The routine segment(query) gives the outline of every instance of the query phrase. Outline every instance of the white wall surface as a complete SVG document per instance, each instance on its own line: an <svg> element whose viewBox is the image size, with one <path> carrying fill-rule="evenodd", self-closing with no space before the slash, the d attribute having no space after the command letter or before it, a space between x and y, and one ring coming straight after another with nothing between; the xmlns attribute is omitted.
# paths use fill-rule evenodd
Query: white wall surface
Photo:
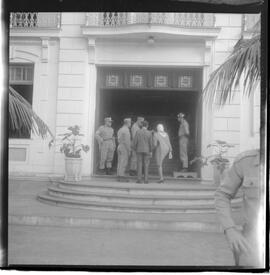
<svg viewBox="0 0 270 275"><path fill-rule="evenodd" d="M55 117L56 101L56 91L58 60L58 44L56 40L51 40L49 43L49 53L47 62L42 62L42 53L41 40L29 39L25 41L13 39L10 43L13 52L10 58L10 63L30 63L34 64L33 102L32 106L34 110L47 124L54 133L56 115ZM30 139L10 139L9 142L10 147L26 148L27 152L27 158L26 162L22 162L10 161L9 166L10 172L33 173L52 173L53 165L54 152L48 150L49 137L43 140L32 133Z"/></svg>
<svg viewBox="0 0 270 275"><path fill-rule="evenodd" d="M192 43L181 40L171 41L170 43L166 42L156 41L153 45L149 45L146 39L138 42L131 43L128 40L123 42L116 41L112 42L97 41L96 46L96 62L99 64L116 64L139 65L168 65L173 66L177 65L188 66L204 66L204 43L202 42Z"/></svg>
<svg viewBox="0 0 270 275"><path fill-rule="evenodd" d="M51 39L49 46L49 57L47 63L41 63L42 48L40 42L32 44L26 38L24 43L20 43L15 38L11 40L11 46L16 46L16 58L10 62L18 62L23 60L18 58L32 55L33 60L28 62L35 62L34 102L33 107L48 124L56 135L64 132L68 126L78 124L85 136L83 141L90 145L90 153L83 155L84 160L83 175L90 175L93 167L94 125L96 86L96 65L116 65L177 66L192 66L204 68L203 86L207 83L210 73L221 64L227 58L240 37L242 16L238 14L216 14L216 26L221 28L216 38L192 40L175 36L171 41L159 38L151 45L141 36L136 40L133 35L132 40L127 37L120 40L96 38L91 37L91 45L88 44L88 37L82 36L82 27L85 23L85 13L62 13L61 29L57 39ZM254 136L259 137L258 127L260 103L257 96L247 107L241 98L240 91L236 89L236 95L233 102L228 103L223 108L212 113L203 108L203 135L202 147L203 153L207 153L205 146L216 139L224 140L235 145L228 155L231 161L241 151L248 148L250 144L246 138L247 130L252 120ZM23 165L14 163L9 164L11 172L22 171L41 173L41 172L60 174L64 172L64 156L57 151L47 149L47 142L34 137L33 139L24 141L30 149L28 162ZM212 174L211 167L206 167L203 171L203 178L211 178ZM252 105L253 119L245 119L247 110L251 109ZM10 140L11 145L23 143L23 141Z"/></svg>

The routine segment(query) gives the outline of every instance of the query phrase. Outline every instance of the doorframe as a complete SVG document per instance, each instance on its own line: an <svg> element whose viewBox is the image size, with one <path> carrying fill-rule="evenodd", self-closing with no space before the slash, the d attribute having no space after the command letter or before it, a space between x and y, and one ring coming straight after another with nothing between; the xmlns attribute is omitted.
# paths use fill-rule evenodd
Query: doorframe
<svg viewBox="0 0 270 275"><path fill-rule="evenodd" d="M155 66L151 65L143 65L139 66L130 64L129 66L123 65L111 65L105 64L107 65L96 65L96 96L95 101L96 107L95 109L94 128L93 144L97 145L95 138L95 133L99 126L100 116L100 92L102 87L101 82L101 70L104 68L109 68L113 67L117 69L123 69L124 66L128 69L133 68L140 68L138 67L147 68L160 69L164 68L173 70L182 69L187 69L186 66L165 66L159 65ZM199 83L198 88L193 91L199 94L197 99L198 111L196 115L196 121L198 117L198 122L196 122L198 126L198 133L195 138L198 145L198 149L196 149L196 153L198 153L198 156L202 154L202 147L205 143L203 139L203 135L202 133L203 127L202 127L205 115L205 109L203 105L203 100L200 101L200 96L203 90L203 82L205 82L205 71L203 66L193 66L188 69L199 69ZM98 146L94 146L92 158L92 175L96 175L98 164ZM201 178L202 173L202 169L198 166L197 172L198 178ZM158 87L154 89L160 90ZM131 88L124 88L127 89L133 89ZM150 89L145 87L144 89Z"/></svg>

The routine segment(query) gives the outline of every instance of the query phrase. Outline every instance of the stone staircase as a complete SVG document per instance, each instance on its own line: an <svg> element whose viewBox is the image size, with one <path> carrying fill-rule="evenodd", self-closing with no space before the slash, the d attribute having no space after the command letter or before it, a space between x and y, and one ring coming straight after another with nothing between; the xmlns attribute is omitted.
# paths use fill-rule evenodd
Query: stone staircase
<svg viewBox="0 0 270 275"><path fill-rule="evenodd" d="M147 213L152 214L157 213L161 214L202 213L215 213L214 200L214 193L217 187L209 185L204 185L195 181L190 180L189 182L179 183L180 181L170 182L163 184L152 183L148 184L123 183L113 182L105 182L101 180L95 180L93 181L83 181L79 183L66 182L62 181L53 181L47 191L38 195L38 200L42 202L67 207L80 208L98 211L111 211L125 213ZM240 192L232 202L232 206L234 210L240 209L242 200Z"/></svg>

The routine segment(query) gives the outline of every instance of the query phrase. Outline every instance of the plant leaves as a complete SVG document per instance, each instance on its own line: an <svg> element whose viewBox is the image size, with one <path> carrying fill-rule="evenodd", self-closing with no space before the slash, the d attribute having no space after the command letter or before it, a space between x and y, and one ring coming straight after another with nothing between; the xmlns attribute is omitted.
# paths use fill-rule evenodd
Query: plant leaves
<svg viewBox="0 0 270 275"><path fill-rule="evenodd" d="M219 106L223 106L227 101L231 102L235 95L234 89L238 87L243 76L243 94L249 96L259 83L261 66L260 63L261 53L260 49L261 45L260 41L261 35L256 33L252 38L244 40L245 39L240 39L233 49L233 51L226 61L211 74L208 82L203 91L203 98L209 106L216 104Z"/></svg>
<svg viewBox="0 0 270 275"><path fill-rule="evenodd" d="M45 122L34 112L30 103L25 99L13 88L9 85L9 126L11 130L22 131L23 129L27 131L33 131L37 135L43 137L41 138L46 138L48 134L54 139L54 136Z"/></svg>

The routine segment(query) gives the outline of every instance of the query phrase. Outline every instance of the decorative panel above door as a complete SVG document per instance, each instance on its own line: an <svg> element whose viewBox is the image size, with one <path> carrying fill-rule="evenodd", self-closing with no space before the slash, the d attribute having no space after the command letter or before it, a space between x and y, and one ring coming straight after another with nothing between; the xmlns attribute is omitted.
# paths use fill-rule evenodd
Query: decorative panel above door
<svg viewBox="0 0 270 275"><path fill-rule="evenodd" d="M201 91L202 87L201 80L202 82L202 70L198 68L179 68L175 69L159 68L158 69L154 68L135 68L113 68L105 67L99 69L99 79L100 87L106 89L162 89L169 90L167 89L182 90Z"/></svg>

